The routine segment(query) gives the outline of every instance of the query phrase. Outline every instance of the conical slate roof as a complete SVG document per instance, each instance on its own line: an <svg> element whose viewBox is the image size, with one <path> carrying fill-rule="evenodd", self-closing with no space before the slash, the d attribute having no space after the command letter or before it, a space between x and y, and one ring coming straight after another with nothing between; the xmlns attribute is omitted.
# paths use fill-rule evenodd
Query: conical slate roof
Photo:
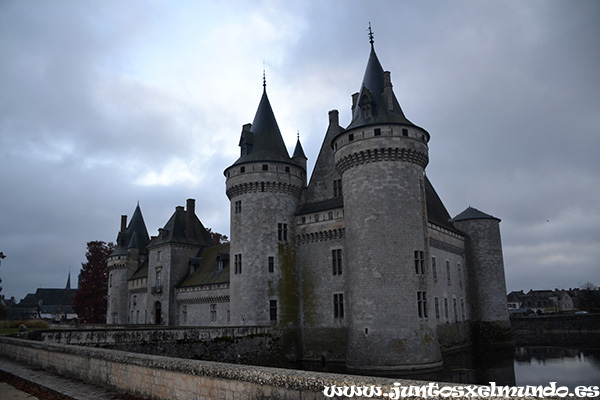
<svg viewBox="0 0 600 400"><path fill-rule="evenodd" d="M457 221L477 219L494 219L500 221L500 219L491 215L485 213L475 208L469 206L469 207L455 217L454 216L453 221Z"/></svg>
<svg viewBox="0 0 600 400"><path fill-rule="evenodd" d="M387 89L384 74L384 70L375 52L373 42L371 39L371 50L363 80L353 112L352 121L346 129L355 128L361 126L377 124L394 123L406 125L414 125L405 116L392 90L391 79L388 83ZM369 113L365 113L361 105L368 103L371 110Z"/></svg>
<svg viewBox="0 0 600 400"><path fill-rule="evenodd" d="M187 214L189 211L184 210L183 206L178 206L163 228L159 230L160 234L151 241L150 246L154 246L167 243L179 243L205 246L205 247L213 245L214 243L210 235L196 215L192 215L193 220L192 228L194 232L187 232Z"/></svg>
<svg viewBox="0 0 600 400"><path fill-rule="evenodd" d="M250 130L253 134L254 142L251 151L237 160L234 165L248 162L265 161L270 161L291 162L289 155L282 137L266 92L266 84L253 122Z"/></svg>
<svg viewBox="0 0 600 400"><path fill-rule="evenodd" d="M299 138L298 137L297 141L293 154L292 158L302 158L307 159L307 158L304 152Z"/></svg>
<svg viewBox="0 0 600 400"><path fill-rule="evenodd" d="M146 253L146 248L150 241L150 238L144 221L139 204L138 204L133 214L130 222L125 232L119 232L117 239L117 246L111 255L122 255L127 254L127 248L138 248L141 254Z"/></svg>

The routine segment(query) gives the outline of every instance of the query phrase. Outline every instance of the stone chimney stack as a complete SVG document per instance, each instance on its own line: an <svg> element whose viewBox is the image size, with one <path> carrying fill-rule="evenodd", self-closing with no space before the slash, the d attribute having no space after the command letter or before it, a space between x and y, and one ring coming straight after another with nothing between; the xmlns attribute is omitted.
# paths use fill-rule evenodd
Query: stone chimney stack
<svg viewBox="0 0 600 400"><path fill-rule="evenodd" d="M126 231L127 221L127 215L122 215L121 218L121 225L120 232L124 232Z"/></svg>
<svg viewBox="0 0 600 400"><path fill-rule="evenodd" d="M186 232L188 239L195 240L194 224L195 216L195 199L187 199L186 206Z"/></svg>
<svg viewBox="0 0 600 400"><path fill-rule="evenodd" d="M329 111L329 125L331 126L338 127L339 125L339 114L338 110L333 110Z"/></svg>

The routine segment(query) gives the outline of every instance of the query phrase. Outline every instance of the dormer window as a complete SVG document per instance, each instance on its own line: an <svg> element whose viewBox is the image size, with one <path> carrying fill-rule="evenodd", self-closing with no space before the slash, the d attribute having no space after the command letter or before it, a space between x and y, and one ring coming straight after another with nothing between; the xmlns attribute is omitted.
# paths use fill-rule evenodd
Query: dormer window
<svg viewBox="0 0 600 400"><path fill-rule="evenodd" d="M361 110L361 117L364 118L369 118L373 117L373 103L369 96L365 95L361 98L359 105L359 106Z"/></svg>

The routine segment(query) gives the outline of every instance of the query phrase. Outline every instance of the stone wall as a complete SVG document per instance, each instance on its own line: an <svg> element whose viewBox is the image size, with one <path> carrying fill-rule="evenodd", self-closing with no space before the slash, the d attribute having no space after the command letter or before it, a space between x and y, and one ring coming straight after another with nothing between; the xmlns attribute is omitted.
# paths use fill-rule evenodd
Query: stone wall
<svg viewBox="0 0 600 400"><path fill-rule="evenodd" d="M390 379L312 372L181 359L95 348L38 342L0 336L0 355L21 362L56 373L132 394L150 397L157 399L245 399L278 400L293 399L312 400L329 398L322 393L325 386L340 385L380 386L388 389L395 382ZM399 381L404 385L426 383L410 381ZM352 397L360 400L366 397Z"/></svg>
<svg viewBox="0 0 600 400"><path fill-rule="evenodd" d="M517 345L543 345L547 346L558 345L566 343L574 345L596 345L600 339L600 314L586 314L582 315L555 315L523 317L511 317L510 321L515 337L515 341Z"/></svg>

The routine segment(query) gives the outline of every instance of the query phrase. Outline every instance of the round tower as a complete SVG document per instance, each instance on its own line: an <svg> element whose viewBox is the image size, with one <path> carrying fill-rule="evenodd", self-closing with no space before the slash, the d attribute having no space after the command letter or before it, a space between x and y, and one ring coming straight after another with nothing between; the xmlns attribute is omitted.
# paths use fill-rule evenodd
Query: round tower
<svg viewBox="0 0 600 400"><path fill-rule="evenodd" d="M428 255L427 222L424 182L424 170L428 162L428 132L407 120L392 90L390 73L384 71L375 53L371 35L371 51L360 92L353 95L352 120L349 126L332 140L336 167L342 178L348 259L348 284L347 289L349 326L346 364L351 369L376 371L437 368L441 365L441 356L436 333L435 317L432 310L432 293L428 288L430 280L427 265Z"/></svg>
<svg viewBox="0 0 600 400"><path fill-rule="evenodd" d="M227 195L230 200L230 291L232 295L230 301L230 318L233 325L295 324L297 320L297 310L294 238L294 216L301 192L306 183L305 157L298 152L293 160L288 154L267 96L265 87L253 124L244 125L240 140L241 156L236 162L225 170Z"/></svg>
<svg viewBox="0 0 600 400"><path fill-rule="evenodd" d="M452 220L455 226L465 234L465 245L467 265L467 275L469 292L468 294L472 309L473 333L475 341L480 343L505 341L513 339L511 331L508 314L505 277L500 230L499 225L501 220L469 206Z"/></svg>
<svg viewBox="0 0 600 400"><path fill-rule="evenodd" d="M108 275L107 324L123 324L128 323L128 280L147 259L148 252L147 247L150 240L140 208L138 204L132 216L131 221L127 227L127 215L121 216L121 226L118 234L116 247L107 260Z"/></svg>

